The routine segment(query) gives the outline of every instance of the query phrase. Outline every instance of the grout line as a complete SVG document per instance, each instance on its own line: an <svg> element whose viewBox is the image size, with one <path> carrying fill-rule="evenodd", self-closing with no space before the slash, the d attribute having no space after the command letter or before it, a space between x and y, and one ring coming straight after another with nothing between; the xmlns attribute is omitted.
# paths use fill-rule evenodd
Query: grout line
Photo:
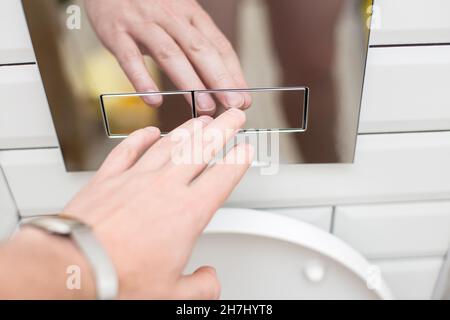
<svg viewBox="0 0 450 320"><path fill-rule="evenodd" d="M387 44L369 45L369 48L386 48L405 47L424 47L443 46L450 46L450 43L444 42L442 43L418 43L398 44Z"/></svg>
<svg viewBox="0 0 450 320"><path fill-rule="evenodd" d="M32 147L14 148L0 148L0 152L17 151L35 150L48 150L59 149L59 147L57 146L53 146L51 147Z"/></svg>
<svg viewBox="0 0 450 320"><path fill-rule="evenodd" d="M31 65L36 65L36 62L24 62L20 63L8 63L0 64L0 67L18 66Z"/></svg>
<svg viewBox="0 0 450 320"><path fill-rule="evenodd" d="M413 131L415 130L410 131L406 131L386 132L368 132L358 133L358 136L369 135L384 135L401 134L405 134L424 133L441 133L450 132L450 129L439 129L435 130L421 130Z"/></svg>

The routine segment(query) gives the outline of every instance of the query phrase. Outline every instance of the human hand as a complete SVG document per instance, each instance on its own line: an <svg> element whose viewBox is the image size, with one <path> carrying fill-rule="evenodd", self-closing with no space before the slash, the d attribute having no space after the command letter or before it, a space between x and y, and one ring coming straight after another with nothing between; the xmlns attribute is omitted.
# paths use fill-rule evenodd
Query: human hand
<svg viewBox="0 0 450 320"><path fill-rule="evenodd" d="M196 241L216 211L226 199L249 167L253 154L251 147L244 144L235 147L220 161L211 166L207 165L243 125L245 121L245 113L238 109L230 109L215 119L205 116L191 120L161 139L159 129L150 127L136 131L113 150L92 180L63 210L64 215L74 217L90 225L114 263L119 277L120 298L179 299L210 299L219 297L220 287L215 271L210 267L201 267L191 275L181 275ZM174 157L184 154L183 159L200 159L195 152L200 152L201 161L173 161Z"/></svg>
<svg viewBox="0 0 450 320"><path fill-rule="evenodd" d="M232 46L209 16L195 0L85 0L87 11L94 29L105 46L114 54L122 68L138 92L154 92L159 90L149 74L144 63L143 54L149 54L179 89L186 90L247 88L247 85L238 58ZM251 96L247 93L228 92L215 94L223 107L247 108L251 103ZM198 111L202 114L213 114L216 108L214 100L211 95L204 93L198 95L196 101ZM149 105L158 106L162 103L162 96L150 95L143 98Z"/></svg>

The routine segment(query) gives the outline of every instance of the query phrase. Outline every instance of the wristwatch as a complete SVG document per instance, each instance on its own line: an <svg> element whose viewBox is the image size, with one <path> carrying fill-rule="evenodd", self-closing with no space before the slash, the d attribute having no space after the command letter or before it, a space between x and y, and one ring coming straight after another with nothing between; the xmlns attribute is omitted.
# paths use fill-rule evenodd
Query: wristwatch
<svg viewBox="0 0 450 320"><path fill-rule="evenodd" d="M22 226L30 226L38 228L54 235L69 237L74 241L87 260L94 275L97 299L104 300L115 299L118 295L118 280L115 268L109 257L98 240L97 240L89 226L75 219L69 217L53 216L42 216L33 218L23 219L20 224Z"/></svg>

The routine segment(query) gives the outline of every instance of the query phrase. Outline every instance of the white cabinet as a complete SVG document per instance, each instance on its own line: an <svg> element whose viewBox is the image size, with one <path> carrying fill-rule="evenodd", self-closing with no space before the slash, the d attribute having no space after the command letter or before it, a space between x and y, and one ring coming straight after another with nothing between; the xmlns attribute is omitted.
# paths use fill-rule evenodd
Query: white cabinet
<svg viewBox="0 0 450 320"><path fill-rule="evenodd" d="M0 166L0 241L7 239L10 234L12 233L16 226L18 221L18 216L17 209L15 205L11 194L6 181L4 177L2 170Z"/></svg>
<svg viewBox="0 0 450 320"><path fill-rule="evenodd" d="M431 258L411 259L375 260L371 261L374 266L378 266L382 276L393 293L395 299L430 299L438 277L443 260L442 258L436 257L429 257Z"/></svg>
<svg viewBox="0 0 450 320"><path fill-rule="evenodd" d="M348 243L368 258L383 257L443 256L447 251L450 244L450 202L441 201L439 202L379 205L339 206L335 210L334 233Z"/></svg>
<svg viewBox="0 0 450 320"><path fill-rule="evenodd" d="M30 62L34 62L35 58L25 18L20 0L2 0L0 3L0 65L7 64Z"/></svg>
<svg viewBox="0 0 450 320"><path fill-rule="evenodd" d="M450 42L450 21L449 17L450 7L450 1L446 0L375 0L374 5L374 13L372 23L372 29L370 42L372 45L422 43L437 43Z"/></svg>
<svg viewBox="0 0 450 320"><path fill-rule="evenodd" d="M89 179L92 173L66 173L60 149L56 149L29 150L7 151L0 152L0 163L4 168L5 175L8 181L15 198L19 211L22 216L30 216L34 215L58 213L64 206Z"/></svg>
<svg viewBox="0 0 450 320"><path fill-rule="evenodd" d="M450 91L448 85L450 81L450 45L445 46L415 47L373 48L369 50L361 113L359 133L440 130L450 130Z"/></svg>
<svg viewBox="0 0 450 320"><path fill-rule="evenodd" d="M331 228L333 209L332 207L310 207L302 208L298 207L296 208L273 208L266 210L272 213L278 214L311 224L325 231L329 232Z"/></svg>
<svg viewBox="0 0 450 320"><path fill-rule="evenodd" d="M231 196L228 203L233 206L258 208L298 206L318 206L342 204L399 201L442 199L450 198L450 132L440 132L438 133L424 133L365 135L358 137L355 163L346 165L293 165L281 166L277 175L262 175L258 168L251 169Z"/></svg>
<svg viewBox="0 0 450 320"><path fill-rule="evenodd" d="M346 204L378 202L441 199L450 198L450 132L433 133L382 135L368 135L359 137L355 164L343 165L295 165L281 166L277 175L261 175L259 168L252 168L244 178L227 202L227 206L238 207L269 208L308 206L331 206L337 204ZM66 173L60 150L56 149L0 151L0 160L21 213L27 215L59 210L72 195L83 186L92 173Z"/></svg>
<svg viewBox="0 0 450 320"><path fill-rule="evenodd" d="M58 146L58 143L51 116L39 73L36 65L28 65L24 66L0 66L0 149L9 149Z"/></svg>

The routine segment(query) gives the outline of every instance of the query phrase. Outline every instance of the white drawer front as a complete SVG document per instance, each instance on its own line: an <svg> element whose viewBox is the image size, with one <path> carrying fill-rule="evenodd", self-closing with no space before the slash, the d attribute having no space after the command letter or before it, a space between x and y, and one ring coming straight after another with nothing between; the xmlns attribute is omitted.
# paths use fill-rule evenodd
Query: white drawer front
<svg viewBox="0 0 450 320"><path fill-rule="evenodd" d="M337 204L362 203L427 199L443 199L450 196L450 132L436 133L377 135L359 136L357 150L356 163L347 165L302 165L282 166L277 175L261 176L259 168L252 168L248 173L227 202L227 206L258 208L311 206L325 206ZM6 151L0 153L0 159L21 213L26 215L58 209L87 181L90 173L65 173L62 158L58 149L34 150Z"/></svg>
<svg viewBox="0 0 450 320"><path fill-rule="evenodd" d="M372 24L372 29L370 42L372 45L387 44L430 43L435 43L450 42L450 21L449 17L450 7L450 1L446 0L375 0L375 6Z"/></svg>
<svg viewBox="0 0 450 320"><path fill-rule="evenodd" d="M25 18L20 0L2 0L0 3L0 65L5 64L29 62L35 61L35 58L30 37L28 31Z"/></svg>
<svg viewBox="0 0 450 320"><path fill-rule="evenodd" d="M2 170L0 166L0 242L8 238L15 228L17 224L18 220L18 216L17 209L15 205Z"/></svg>
<svg viewBox="0 0 450 320"><path fill-rule="evenodd" d="M342 206L337 207L334 224L334 233L366 256L370 258L379 257L402 257L443 255L447 252L450 242L450 202L440 202L379 205Z"/></svg>
<svg viewBox="0 0 450 320"><path fill-rule="evenodd" d="M450 130L450 46L432 46L424 47L371 48L369 51L361 114L359 133L441 130Z"/></svg>
<svg viewBox="0 0 450 320"><path fill-rule="evenodd" d="M317 206L341 204L440 199L450 199L450 132L433 133L388 134L372 135L364 135L358 137L355 163L346 165L296 165L282 166L276 175L261 175L261 171L257 168L252 168L232 195L229 201L233 206L244 207L263 208L276 207Z"/></svg>
<svg viewBox="0 0 450 320"><path fill-rule="evenodd" d="M66 173L61 154L59 149L54 149L6 151L0 152L0 163L4 168L5 175L15 198L19 211L22 216L29 216L43 214L48 214L60 212L65 205L88 180L92 174L90 173Z"/></svg>
<svg viewBox="0 0 450 320"><path fill-rule="evenodd" d="M0 67L0 149L43 147L57 146L58 144L56 135L38 69L36 65L28 65L24 66L8 66Z"/></svg>
<svg viewBox="0 0 450 320"><path fill-rule="evenodd" d="M438 257L432 258L414 259L373 260L372 263L380 268L381 274L389 287L393 291L394 298L406 300L417 299L423 300L426 299L430 299L437 280L443 259Z"/></svg>
<svg viewBox="0 0 450 320"><path fill-rule="evenodd" d="M309 207L307 208L279 208L267 209L268 212L283 215L301 221L306 222L313 225L318 227L325 231L329 232L331 228L332 215L333 209L332 207Z"/></svg>

